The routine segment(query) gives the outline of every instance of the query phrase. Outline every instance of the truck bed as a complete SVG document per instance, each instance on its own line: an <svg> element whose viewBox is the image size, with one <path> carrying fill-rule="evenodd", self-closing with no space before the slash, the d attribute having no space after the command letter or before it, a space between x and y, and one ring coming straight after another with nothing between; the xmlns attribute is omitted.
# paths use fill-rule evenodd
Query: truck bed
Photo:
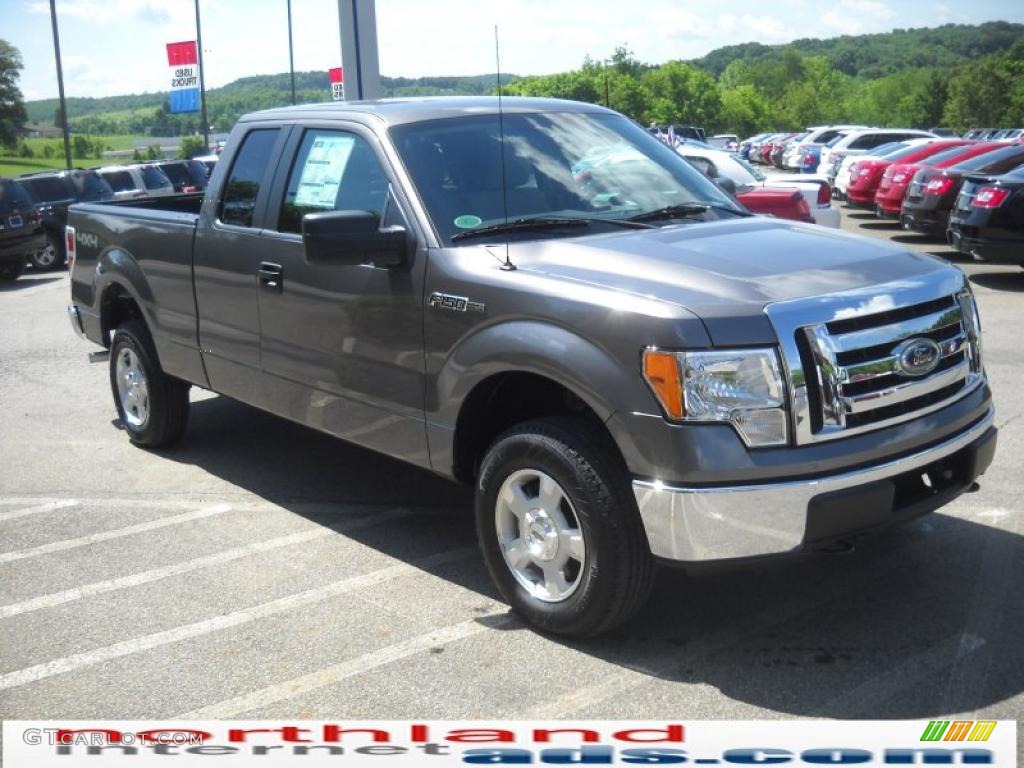
<svg viewBox="0 0 1024 768"><path fill-rule="evenodd" d="M105 345L110 341L100 322L100 303L110 275L120 274L122 282L142 310L163 364L167 370L194 381L202 381L202 371L197 352L196 310L192 284L192 261L195 233L203 198L201 193L134 200L74 204L69 210L69 225L76 230L78 256L71 272L72 299L82 308L83 324L87 337Z"/></svg>

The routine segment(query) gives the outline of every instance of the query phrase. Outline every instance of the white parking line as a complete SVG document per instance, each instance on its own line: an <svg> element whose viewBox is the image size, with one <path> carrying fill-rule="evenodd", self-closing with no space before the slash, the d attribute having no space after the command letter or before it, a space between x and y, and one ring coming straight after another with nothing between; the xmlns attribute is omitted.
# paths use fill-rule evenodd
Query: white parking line
<svg viewBox="0 0 1024 768"><path fill-rule="evenodd" d="M232 509L229 504L219 504L180 514L121 528L104 531L77 538L58 541L26 549L0 553L0 564L67 550L138 533L145 532L222 513Z"/></svg>
<svg viewBox="0 0 1024 768"><path fill-rule="evenodd" d="M170 565L118 578L94 583L0 607L0 619L29 612L53 607L82 598L115 591L222 564L254 554L278 548L306 542L336 534L340 534L389 521L407 514L407 510L393 510L357 519L350 524L337 528L323 527L279 537Z"/></svg>
<svg viewBox="0 0 1024 768"><path fill-rule="evenodd" d="M193 711L176 719L193 720L217 718L223 719L232 718L242 713L302 695L428 650L476 635L493 628L512 624L513 620L507 613L507 609L485 613L479 617L416 636L407 640L274 685ZM499 616L507 617L489 625L482 623L479 619Z"/></svg>
<svg viewBox="0 0 1024 768"><path fill-rule="evenodd" d="M222 564L254 554L306 542L336 534L342 534L362 528L381 524L408 514L408 510L393 510L359 518L346 525L337 527L320 527L240 547L142 572L45 595L0 607L0 619L38 610L50 608L76 600L132 587Z"/></svg>
<svg viewBox="0 0 1024 768"><path fill-rule="evenodd" d="M11 520L30 515L71 507L78 506L80 502L76 500L62 500L49 502L30 507L3 513L0 513L0 522Z"/></svg>
<svg viewBox="0 0 1024 768"><path fill-rule="evenodd" d="M423 569L459 560L478 553L475 545L430 556L414 563L401 563L364 574L344 579L316 588L224 615L117 643L87 652L76 654L0 675L0 690L16 687L132 654L247 623L287 611L317 603L338 595L369 588L389 580L417 573Z"/></svg>

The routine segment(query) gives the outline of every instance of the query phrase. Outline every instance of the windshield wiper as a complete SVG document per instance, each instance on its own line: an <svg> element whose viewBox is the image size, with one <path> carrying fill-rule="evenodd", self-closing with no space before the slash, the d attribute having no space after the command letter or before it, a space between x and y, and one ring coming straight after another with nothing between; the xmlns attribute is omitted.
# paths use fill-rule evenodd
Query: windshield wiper
<svg viewBox="0 0 1024 768"><path fill-rule="evenodd" d="M671 205L634 215L628 218L629 221L642 222L661 219L684 218L705 213L710 209L724 211L737 216L747 216L752 215L737 209L711 203L688 203Z"/></svg>
<svg viewBox="0 0 1024 768"><path fill-rule="evenodd" d="M475 229L455 233L451 237L452 241L461 240L496 233L523 230L537 230L567 227L583 227L595 223L603 223L632 229L647 228L652 226L632 219L613 219L597 217L537 217L533 218L519 218Z"/></svg>

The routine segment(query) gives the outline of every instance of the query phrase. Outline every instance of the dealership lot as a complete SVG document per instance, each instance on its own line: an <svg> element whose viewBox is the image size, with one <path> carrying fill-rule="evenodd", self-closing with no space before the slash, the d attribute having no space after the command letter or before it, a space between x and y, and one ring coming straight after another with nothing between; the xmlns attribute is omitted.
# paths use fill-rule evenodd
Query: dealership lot
<svg viewBox="0 0 1024 768"><path fill-rule="evenodd" d="M4 405L0 441L0 718L15 718L631 718L938 717L1019 718L1024 710L1024 670L1018 658L1024 626L1024 475L1024 369L1019 324L1024 304L1024 269L969 263L940 243L908 235L869 214L843 209L843 228L955 259L971 275L983 315L986 360L996 397L1001 446L980 490L927 518L843 555L820 555L661 573L653 599L635 623L588 644L552 640L524 627L498 600L475 549L469 493L443 480L222 398L194 391L192 419L184 442L171 452L151 453L133 448L116 426L105 365L90 365L66 321L67 275L30 275L0 290L0 385Z"/></svg>

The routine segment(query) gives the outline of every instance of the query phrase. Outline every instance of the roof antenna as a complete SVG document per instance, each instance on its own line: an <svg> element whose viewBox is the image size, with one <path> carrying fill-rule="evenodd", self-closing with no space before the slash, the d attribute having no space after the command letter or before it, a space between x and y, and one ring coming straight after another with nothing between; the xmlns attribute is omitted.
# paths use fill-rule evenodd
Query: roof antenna
<svg viewBox="0 0 1024 768"><path fill-rule="evenodd" d="M503 212L505 225L508 225L508 211L505 150L505 141L503 124L502 91L500 69L500 51L498 27L496 24L494 28L495 36L495 48L497 83L497 91L500 143L501 177ZM510 260L508 240L506 236L505 247L505 259L500 269L506 271L513 271L517 269Z"/></svg>

